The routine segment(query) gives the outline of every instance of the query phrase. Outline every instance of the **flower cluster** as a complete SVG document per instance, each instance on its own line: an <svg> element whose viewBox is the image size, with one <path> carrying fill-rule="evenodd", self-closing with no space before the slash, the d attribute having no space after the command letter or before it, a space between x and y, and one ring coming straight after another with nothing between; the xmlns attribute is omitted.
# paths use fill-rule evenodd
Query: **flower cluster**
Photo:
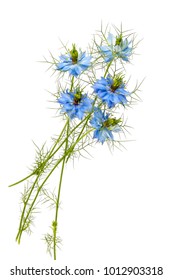
<svg viewBox="0 0 173 280"><path fill-rule="evenodd" d="M125 78L125 65L130 61L135 44L131 35L116 29L116 35L109 32L105 29L104 33L101 27L100 32L94 36L92 46L89 46L89 51L83 51L73 43L71 50L65 47L64 51L58 58L51 55L52 61L47 61L58 75L58 89L56 94L56 108L66 121L59 135L53 138L53 144L49 149L45 149L44 144L40 149L36 145L36 154L35 161L30 169L31 173L24 178L9 186L11 187L27 180L27 183L22 195L22 200L21 215L16 240L19 244L24 231L33 232L30 228L33 223L33 216L35 215L38 202L49 203L50 209L54 210L54 215L49 226L51 233L47 233L44 238L47 245L47 251L53 254L55 261L57 256L57 248L61 240L58 236L59 224L59 205L63 174L65 166L70 158L78 157L87 151L87 147L99 142L102 144L107 143L110 147L119 146L122 138L126 131L126 125L123 120L124 120L125 109L133 105L133 96L138 89L137 85L134 90L130 90ZM61 167L58 187L56 194L48 188L46 188L48 180L52 174L60 165Z"/></svg>
<svg viewBox="0 0 173 280"><path fill-rule="evenodd" d="M109 118L107 113L102 111L102 107L105 106L109 109L115 108L117 105L121 105L125 106L128 102L128 96L131 97L131 92L126 89L126 83L124 79L124 73L115 71L110 75L111 66L115 65L119 59L122 61L128 62L132 52L132 42L122 36L122 31L116 36L110 33L104 41L106 45L97 46L98 54L102 56L106 64L105 74L98 79L92 78L93 83L89 82L89 91L93 90L89 95L83 94L79 87L74 87L74 78L78 78L80 81L80 76L84 73L88 73L92 74L94 65L98 58L94 57L94 52L92 52L88 55L80 50L77 49L75 44L72 45L72 49L59 57L60 61L56 66L56 70L63 72L68 72L70 76L73 76L72 89L60 92L60 96L57 100L61 107L61 113L66 113L70 119L77 118L81 120L89 113L90 124L95 130L92 138L96 139L103 144L106 140L114 140L112 132L121 132L120 124L116 123L115 118L112 118L111 125L108 121ZM101 103L97 104L100 99ZM91 67L92 71L90 71Z"/></svg>

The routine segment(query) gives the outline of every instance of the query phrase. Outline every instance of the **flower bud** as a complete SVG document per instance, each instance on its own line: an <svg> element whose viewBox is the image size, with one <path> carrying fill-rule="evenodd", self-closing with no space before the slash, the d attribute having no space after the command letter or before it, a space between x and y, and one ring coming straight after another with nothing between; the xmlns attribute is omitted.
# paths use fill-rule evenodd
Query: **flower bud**
<svg viewBox="0 0 173 280"><path fill-rule="evenodd" d="M52 222L52 227L55 228L57 227L57 222L55 221Z"/></svg>

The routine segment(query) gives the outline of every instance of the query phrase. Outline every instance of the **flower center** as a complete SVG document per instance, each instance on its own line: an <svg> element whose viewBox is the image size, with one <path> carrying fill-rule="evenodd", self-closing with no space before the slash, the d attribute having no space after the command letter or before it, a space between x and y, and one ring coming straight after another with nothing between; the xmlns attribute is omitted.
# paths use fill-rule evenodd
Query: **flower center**
<svg viewBox="0 0 173 280"><path fill-rule="evenodd" d="M77 64L78 58L78 51L76 49L75 44L73 44L73 47L71 51L70 52L71 57L72 61L72 64Z"/></svg>
<svg viewBox="0 0 173 280"><path fill-rule="evenodd" d="M82 98L82 93L79 91L78 91L74 94L74 98L73 103L75 105L79 105L80 102Z"/></svg>
<svg viewBox="0 0 173 280"><path fill-rule="evenodd" d="M120 34L117 38L116 36L116 41L115 45L120 45L122 41L122 34Z"/></svg>
<svg viewBox="0 0 173 280"><path fill-rule="evenodd" d="M118 89L120 87L123 82L123 77L120 75L119 75L113 79L113 82L111 86L110 87L111 92L115 92L117 88Z"/></svg>
<svg viewBox="0 0 173 280"><path fill-rule="evenodd" d="M107 118L109 119L104 122L103 123L103 127L105 127L111 130L114 126L121 122L121 121L120 117L119 119L113 118Z"/></svg>
<svg viewBox="0 0 173 280"><path fill-rule="evenodd" d="M113 83L110 88L111 92L115 92L118 87L119 86L115 86Z"/></svg>

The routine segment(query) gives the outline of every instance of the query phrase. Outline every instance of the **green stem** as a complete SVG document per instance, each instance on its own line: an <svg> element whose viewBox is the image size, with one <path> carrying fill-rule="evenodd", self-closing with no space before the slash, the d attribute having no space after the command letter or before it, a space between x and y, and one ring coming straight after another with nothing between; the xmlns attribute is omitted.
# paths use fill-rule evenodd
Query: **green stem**
<svg viewBox="0 0 173 280"><path fill-rule="evenodd" d="M56 260L56 252L57 244L56 240L57 236L58 217L58 213L59 207L60 198L62 182L63 175L64 169L66 158L65 156L62 163L62 166L60 176L58 192L58 198L57 196L56 206L55 215L53 231L54 237L54 245L53 249L54 253L54 260ZM66 155L68 144L69 128L69 122L67 128L67 133L65 149L65 153Z"/></svg>
<svg viewBox="0 0 173 280"><path fill-rule="evenodd" d="M104 76L104 78L105 78L111 65L113 60L111 60L107 66Z"/></svg>
<svg viewBox="0 0 173 280"><path fill-rule="evenodd" d="M19 244L20 243L21 235L22 232L25 226L27 220L25 218L25 222L23 222L24 217L27 205L30 198L38 181L40 176L41 176L42 172L41 174L38 174L31 188L26 201L24 204L24 205L21 216L19 226L18 232L16 238L16 242L17 240ZM56 142L52 148L49 154L49 156L50 156L53 151L55 148L57 144L61 138L67 125L67 121L66 123L63 129L62 129L61 133L56 141ZM48 157L46 161L45 160L45 165L49 159L49 157ZM29 176L28 177L28 178L32 176L31 175ZM23 180L22 180L20 181L25 181Z"/></svg>
<svg viewBox="0 0 173 280"><path fill-rule="evenodd" d="M24 230L25 226L27 222L27 220L33 208L39 194L43 186L46 182L50 176L56 168L58 165L63 159L62 157L61 159L57 161L57 162L53 168L47 176L43 182L38 189L36 195L33 200L28 210L27 214L25 218L23 216L24 220L22 224L22 226L18 232L16 239L16 242L17 240L20 245L20 241L21 239L22 233Z"/></svg>
<svg viewBox="0 0 173 280"><path fill-rule="evenodd" d="M20 221L19 228L16 238L16 242L17 240L19 244L20 242L20 241L23 229L25 228L25 225L27 221L28 215L27 216L24 221L23 221L26 209L27 204L34 190L36 184L39 178L42 174L42 173L38 175L28 195L27 202L24 206L21 217ZM68 119L61 133L56 142L52 148L44 164L46 164L48 160L52 158L58 151L66 141L67 140L67 136L64 140L56 150L55 149L57 144L61 138L68 123L69 126L69 119ZM88 116L80 122L76 127L72 129L71 133L73 133L84 121L88 121ZM72 150L73 152L74 146L71 151L70 149L69 157L71 152L72 154ZM57 165L61 162L61 158L59 161L58 159L58 163ZM83 127L82 131L79 136L78 139L83 131L84 127ZM31 177L30 175L29 177Z"/></svg>
<svg viewBox="0 0 173 280"><path fill-rule="evenodd" d="M90 112L89 116L87 116L77 125L72 129L70 133L72 134L81 124L87 120L87 122L91 114ZM52 157L56 154L59 149L59 146L53 153L51 156ZM60 146L62 146L66 141L66 137L61 144Z"/></svg>
<svg viewBox="0 0 173 280"><path fill-rule="evenodd" d="M60 135L56 141L44 163L45 166L47 162L53 157L66 141L66 137L62 142L58 147L55 151L55 149L62 136L64 131L67 124L68 123L66 123ZM24 181L34 175L35 175L35 171L33 172L29 175L26 177L15 183L10 185L9 187L16 185ZM88 116L86 117L77 125L71 130L71 134L72 133L88 118Z"/></svg>
<svg viewBox="0 0 173 280"><path fill-rule="evenodd" d="M67 122L66 122L58 138L50 151L44 163L42 164L46 165L47 162L52 158L52 154L58 143L61 139L65 129L67 125ZM20 180L8 186L10 187L14 186L26 180L31 177L31 176L36 175L35 169L31 174ZM61 145L57 148L60 149L62 145Z"/></svg>
<svg viewBox="0 0 173 280"><path fill-rule="evenodd" d="M29 200L36 185L38 181L39 177L39 175L38 175L35 180L32 186L32 188L31 188L26 201L24 204L24 205L21 216L20 221L18 232L16 238L16 242L17 240L19 245L20 243L20 238L21 232L22 232L25 225L25 223L23 223L23 221L25 213L26 208Z"/></svg>
<svg viewBox="0 0 173 280"><path fill-rule="evenodd" d="M39 178L42 174L43 173L39 174L38 174L31 188L26 201L24 204L24 205L21 216L19 226L18 232L16 238L16 242L17 240L19 244L20 243L21 235L26 223L27 219L24 220L24 223L23 221L25 213L26 208L29 200L34 190L35 186L37 183L39 179ZM44 164L48 163L47 162L50 158L51 153L53 152L57 144L60 140L62 136L67 125L68 121L67 121L64 127L61 132L61 133L56 141L49 154L49 156L45 162ZM31 175L29 176L28 177L28 178L32 176ZM25 180L20 180L23 181Z"/></svg>
<svg viewBox="0 0 173 280"><path fill-rule="evenodd" d="M61 132L61 133L56 141L44 163L45 166L47 162L53 157L66 141L66 137L58 147L55 151L55 149L63 134L66 127L67 123L66 123L62 131ZM10 187L14 186L26 180L31 177L31 176L36 175L35 171L33 172L29 175L22 179L8 186ZM86 117L77 125L72 129L71 133L72 133L85 121L88 117L88 116Z"/></svg>
<svg viewBox="0 0 173 280"><path fill-rule="evenodd" d="M59 136L51 150L47 159L47 162L52 156L51 155L56 147L58 143L61 139L65 130L68 123L68 120L67 120Z"/></svg>
<svg viewBox="0 0 173 280"><path fill-rule="evenodd" d="M85 122L83 127L82 128L82 129L79 134L77 138L76 143L78 143L78 138L79 140L85 128L92 113L93 112L89 113L85 120L87 121ZM66 163L70 157L71 153L73 152L74 148L70 151L72 152L68 155L67 159Z"/></svg>
<svg viewBox="0 0 173 280"><path fill-rule="evenodd" d="M71 91L72 91L74 83L74 77L73 75L71 82L70 92Z"/></svg>
<svg viewBox="0 0 173 280"><path fill-rule="evenodd" d="M92 129L91 129L85 133L77 140L76 141L67 151L57 162L49 173L44 180L38 189L36 194L28 210L26 217L24 219L22 226L20 230L20 232L18 232L18 239L15 241L18 241L19 244L21 239L22 233L23 231L27 222L27 220L33 208L39 194L41 190L49 178L56 168L61 162L62 161L67 157L67 155L71 154L78 142L88 134L92 131L94 130Z"/></svg>
<svg viewBox="0 0 173 280"><path fill-rule="evenodd" d="M26 180L30 178L31 176L35 175L35 172L32 172L31 174L20 180L8 186L9 187L11 187L21 183Z"/></svg>

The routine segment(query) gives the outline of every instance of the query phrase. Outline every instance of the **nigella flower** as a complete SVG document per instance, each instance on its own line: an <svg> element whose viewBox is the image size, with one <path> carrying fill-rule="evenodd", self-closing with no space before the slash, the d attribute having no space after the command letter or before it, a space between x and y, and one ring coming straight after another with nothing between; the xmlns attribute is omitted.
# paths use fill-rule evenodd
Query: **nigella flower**
<svg viewBox="0 0 173 280"><path fill-rule="evenodd" d="M86 94L82 94L82 93L78 87L74 92L71 92L67 90L66 91L62 93L61 97L56 101L62 105L62 109L61 112L65 112L70 118L71 119L77 118L82 119L85 113L91 111L92 107L92 100L89 99Z"/></svg>
<svg viewBox="0 0 173 280"><path fill-rule="evenodd" d="M129 61L129 57L131 56L132 52L132 46L131 42L128 41L127 38L123 39L122 34L118 35L120 36L114 37L110 32L107 39L108 45L109 46L101 46L100 49L105 58L105 62L108 62L114 59L115 58L120 58L125 61Z"/></svg>
<svg viewBox="0 0 173 280"><path fill-rule="evenodd" d="M121 119L109 118L109 114L105 114L105 112L102 112L100 108L96 108L94 112L94 115L90 122L91 126L95 128L93 138L99 139L97 140L103 144L107 139L114 139L112 131L113 132L119 132L121 129L119 125L118 125L121 121Z"/></svg>
<svg viewBox="0 0 173 280"><path fill-rule="evenodd" d="M70 75L72 75L76 77L81 74L81 72L87 69L91 64L91 56L86 56L86 53L81 51L78 53L74 44L73 47L71 51L65 55L61 55L60 57L61 63L60 61L57 65L57 70L63 71L64 72L68 71Z"/></svg>
<svg viewBox="0 0 173 280"><path fill-rule="evenodd" d="M103 77L102 76L100 80L97 80L93 86L94 92L100 97L103 102L107 103L108 107L111 108L115 106L115 105L119 103L124 105L125 104L127 103L126 95L127 97L131 93L125 90L125 85L123 81L123 77L120 75L115 76L115 78L111 78L111 77L109 74L106 78Z"/></svg>

